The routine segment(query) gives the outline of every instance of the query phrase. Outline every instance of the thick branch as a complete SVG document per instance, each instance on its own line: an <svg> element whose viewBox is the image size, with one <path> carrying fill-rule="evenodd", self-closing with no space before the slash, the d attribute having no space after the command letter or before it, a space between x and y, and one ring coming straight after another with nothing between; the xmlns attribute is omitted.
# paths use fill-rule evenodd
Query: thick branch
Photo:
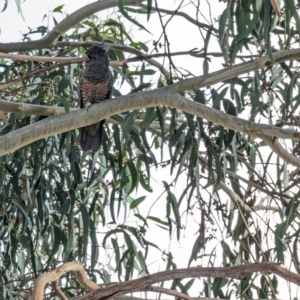
<svg viewBox="0 0 300 300"><path fill-rule="evenodd" d="M57 297L61 300L68 300L68 299L62 291L59 286L57 281L53 281L55 282L52 282L52 287Z"/></svg>
<svg viewBox="0 0 300 300"><path fill-rule="evenodd" d="M143 291L146 291L157 292L157 293L170 295L179 298L177 299L192 300L216 300L216 298L212 298L204 297L199 298L191 297L186 294L179 292L178 291L165 288L153 286L147 288ZM116 299L119 300L119 297Z"/></svg>
<svg viewBox="0 0 300 300"><path fill-rule="evenodd" d="M122 295L142 290L156 283L174 279L195 278L204 277L227 278L240 279L241 281L244 277L256 272L272 272L290 282L300 285L300 275L294 273L286 269L275 263L267 262L259 262L261 263L247 264L238 266L213 268L214 267L196 267L184 269L168 270L134 280L112 285L89 293L85 295L72 298L72 300L93 300L113 298Z"/></svg>
<svg viewBox="0 0 300 300"><path fill-rule="evenodd" d="M279 128L264 124L259 124L241 119L224 113L199 103L188 100L181 96L172 92L166 93L169 89L165 88L152 91L124 96L97 104L93 105L89 110L83 109L79 111L71 112L66 116L62 115L51 117L12 132L0 138L0 155L2 156L40 139L64 132L96 123L113 115L126 111L164 105L176 108L212 122L217 125L225 127L254 136L263 134L277 137L285 139L290 139L300 141L300 137L299 132L291 130Z"/></svg>
<svg viewBox="0 0 300 300"><path fill-rule="evenodd" d="M24 103L16 102L12 102L1 100L0 101L0 110L6 112L11 112L28 115L52 116L58 115L66 113L65 108L61 107L49 106L39 105ZM70 108L70 111L76 111L79 109L75 108Z"/></svg>
<svg viewBox="0 0 300 300"><path fill-rule="evenodd" d="M14 60L28 61L45 62L64 62L77 63L81 63L85 60L83 58L65 57L59 57L39 56L34 56L19 54L12 54L4 53L0 52L0 58L4 58Z"/></svg>
<svg viewBox="0 0 300 300"><path fill-rule="evenodd" d="M35 283L33 291L32 296L30 296L28 300L43 300L44 289L47 283L56 281L65 274L70 271L74 272L77 279L84 287L91 290L95 290L101 288L97 284L92 281L85 275L85 271L82 265L74 262L69 262L64 264L49 272L43 274L39 276Z"/></svg>
<svg viewBox="0 0 300 300"><path fill-rule="evenodd" d="M167 89L177 92L190 90L210 86L217 83L226 81L244 74L273 65L268 56L264 56L256 59L254 61L250 61L246 63L242 63L238 64L231 68L226 68L222 70L211 73L208 75L204 75L180 81L166 88ZM287 50L281 51L273 54L274 59L275 63L281 63L287 61L300 59L300 49Z"/></svg>
<svg viewBox="0 0 300 300"><path fill-rule="evenodd" d="M257 137L261 138L276 154L286 162L299 168L300 168L300 159L291 154L283 148L279 142L277 137L273 137L262 135L257 135Z"/></svg>
<svg viewBox="0 0 300 300"><path fill-rule="evenodd" d="M137 279L125 282L114 284L101 288L95 283L88 279L86 275L83 266L77 263L69 262L47 273L40 275L35 283L32 295L28 300L42 300L44 292L45 285L49 282L57 281L60 277L68 272L73 271L81 284L93 292L84 295L72 298L72 300L92 300L113 298L130 293L145 290L151 290L161 292L167 292L150 286L154 285L153 284L176 279L207 277L224 278L230 278L242 280L244 277L256 272L266 273L267 272L271 272L296 285L300 286L300 275L294 273L282 267L278 264L271 262L263 262L230 267L196 267L183 269L169 270L157 273Z"/></svg>

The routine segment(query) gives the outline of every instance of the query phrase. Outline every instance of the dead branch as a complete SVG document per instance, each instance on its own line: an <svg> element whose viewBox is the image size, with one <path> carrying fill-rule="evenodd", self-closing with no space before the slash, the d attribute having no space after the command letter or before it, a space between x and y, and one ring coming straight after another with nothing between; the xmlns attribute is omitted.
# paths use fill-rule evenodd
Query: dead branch
<svg viewBox="0 0 300 300"><path fill-rule="evenodd" d="M55 281L66 273L71 271L75 272L78 281L85 287L93 291L82 296L74 297L71 300L90 300L109 299L130 293L146 290L151 290L159 292L168 292L166 291L151 287L153 284L175 279L194 278L206 277L223 278L230 278L238 280L242 280L253 273L258 272L264 274L271 272L290 282L300 286L300 275L292 272L276 263L268 262L252 263L238 266L226 267L196 267L183 269L169 270L158 273L133 280L114 284L101 288L95 283L88 279L85 274L83 266L77 263L68 262L50 272L40 275L35 284L32 295L29 299L32 300L42 300L45 286L47 282ZM190 300L192 298L185 298L186 300Z"/></svg>
<svg viewBox="0 0 300 300"><path fill-rule="evenodd" d="M57 297L58 297L62 300L66 300L68 299L62 291L59 286L57 281L53 281L55 282L52 282L52 287Z"/></svg>
<svg viewBox="0 0 300 300"><path fill-rule="evenodd" d="M90 290L94 290L99 289L99 286L88 278L85 274L85 270L81 264L73 262L67 262L53 270L49 272L40 275L36 281L34 287L32 295L27 300L42 300L43 298L45 285L49 282L53 282L58 280L62 276L68 272L74 272L77 279L84 287Z"/></svg>

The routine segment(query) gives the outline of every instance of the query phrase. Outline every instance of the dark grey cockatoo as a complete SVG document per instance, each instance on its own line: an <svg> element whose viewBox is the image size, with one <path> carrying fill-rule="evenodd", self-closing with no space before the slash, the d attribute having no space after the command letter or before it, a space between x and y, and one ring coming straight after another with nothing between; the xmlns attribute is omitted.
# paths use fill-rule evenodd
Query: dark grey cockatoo
<svg viewBox="0 0 300 300"><path fill-rule="evenodd" d="M109 63L107 51L103 46L93 46L86 50L86 65L81 75L79 85L79 107L84 108L94 104L111 98L113 83L113 79L112 74L109 68ZM103 136L103 125L106 120L102 120L98 123L94 124L85 127L79 128L79 135L77 141L83 151L90 151L95 152L101 147ZM92 107L88 108L92 110Z"/></svg>

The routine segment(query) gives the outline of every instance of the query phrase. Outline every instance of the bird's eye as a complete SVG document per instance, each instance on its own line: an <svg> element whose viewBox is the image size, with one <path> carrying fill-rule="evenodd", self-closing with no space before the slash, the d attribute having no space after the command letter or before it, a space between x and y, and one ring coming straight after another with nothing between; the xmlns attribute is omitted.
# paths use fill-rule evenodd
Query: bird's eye
<svg viewBox="0 0 300 300"><path fill-rule="evenodd" d="M94 55L93 57L94 61L96 58Z"/></svg>

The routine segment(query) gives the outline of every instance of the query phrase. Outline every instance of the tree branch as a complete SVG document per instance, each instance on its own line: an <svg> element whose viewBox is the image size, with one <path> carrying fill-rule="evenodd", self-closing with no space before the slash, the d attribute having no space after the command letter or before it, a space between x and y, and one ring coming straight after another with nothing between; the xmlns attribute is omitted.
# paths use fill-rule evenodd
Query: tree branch
<svg viewBox="0 0 300 300"><path fill-rule="evenodd" d="M147 54L135 48L123 45L117 44L112 44L108 43L104 45L108 48L108 49L122 51L128 53L133 54L142 59L145 60L151 65L155 67L161 71L167 80L171 80L171 75L168 71L168 70L164 68L164 66L157 61L152 58L151 57L147 58ZM83 42L57 42L56 45L58 47L89 47L93 45L99 45L99 43L97 42L90 41L87 41ZM131 59L129 59L124 61L125 64L127 62L125 61L131 62Z"/></svg>
<svg viewBox="0 0 300 300"><path fill-rule="evenodd" d="M170 80L171 76L169 72L163 67L164 66L143 52L132 47L116 44L104 44L108 49L117 50L136 55L139 61L146 60L149 64L154 66L162 72L166 79L166 80ZM17 60L24 60L48 62L61 62L65 64L72 63L82 63L84 60L84 58L60 57L33 56L25 55L21 55L2 53L0 51L0 58L7 58ZM89 47L93 45L98 45L103 43L96 42L90 41L88 42L57 42L56 45L58 47ZM127 59L126 61L110 61L110 65L114 67L122 67L126 66ZM130 58L127 62L131 62Z"/></svg>
<svg viewBox="0 0 300 300"><path fill-rule="evenodd" d="M27 61L48 62L57 62L70 63L68 64L75 63L80 63L84 62L84 58L64 57L58 57L38 56L23 55L17 54L0 53L0 58L5 58L15 60ZM125 65L125 61L110 61L110 65L114 67L124 67Z"/></svg>
<svg viewBox="0 0 300 300"><path fill-rule="evenodd" d="M234 209L232 210L236 209L237 206L242 208L243 211L250 213L252 212L252 209L240 198L238 194L237 194L233 191L225 184L223 180L220 180L220 182L218 188L219 189L220 189L229 196L230 199L234 202L236 206L232 208ZM207 170L209 169L208 165L208 161L205 158L200 155L198 155L198 159ZM212 177L211 181L214 183L216 183L215 177L216 179L217 177L217 173L214 171L212 171L211 177Z"/></svg>
<svg viewBox="0 0 300 300"><path fill-rule="evenodd" d="M82 63L84 62L84 58L71 58L67 57L63 58L62 57L54 58L53 59L49 57L39 56L18 55L10 54L5 54L1 53L0 52L0 56L1 58L1 54L3 54L3 56L10 56L6 58L8 58L18 60L39 61L56 61L57 58L58 60L62 62L60 63L53 64L44 68L38 69L34 71L7 83L1 83L0 86L0 91L9 88L9 87L21 82L38 74L57 68L75 63ZM110 65L116 67L122 67L126 65L124 61L110 61Z"/></svg>
<svg viewBox="0 0 300 300"><path fill-rule="evenodd" d="M137 56L144 56L145 54L145 53L132 47L127 46L123 45L115 44L107 44L108 48L113 50L117 50L133 54ZM154 66L161 71L164 76L168 82L171 78L171 74L163 67L164 66L152 58L147 58L149 59L145 59L149 64Z"/></svg>
<svg viewBox="0 0 300 300"><path fill-rule="evenodd" d="M248 62L238 64L231 68L227 68L205 75L199 76L192 78L180 81L165 88L176 92L191 90L209 86L211 86L217 83L226 81L239 76L243 74L267 67L271 66L272 63L267 55ZM289 50L284 50L279 52L273 53L275 64L281 63L287 61L300 59L300 48Z"/></svg>
<svg viewBox="0 0 300 300"><path fill-rule="evenodd" d="M32 295L27 300L43 300L44 289L47 283L56 281L62 276L68 272L73 271L78 281L86 288L92 290L96 290L100 288L97 284L92 281L85 275L85 271L82 265L78 263L72 262L67 262L53 270L49 272L40 275L36 281L34 286Z"/></svg>
<svg viewBox="0 0 300 300"><path fill-rule="evenodd" d="M207 23L202 23L197 21L192 18L187 14L179 11L177 11L176 14L176 16L180 16L184 18L191 23L199 27L208 30L206 31L210 30L216 33L218 32L218 29L217 29L212 26L205 24ZM174 13L175 12L170 10L159 8L158 10L156 7L152 7L152 11L158 11L164 13L173 15ZM140 7L147 9L147 5L141 4L139 4Z"/></svg>
<svg viewBox="0 0 300 300"><path fill-rule="evenodd" d="M264 135L257 135L257 137L261 138L276 154L286 162L299 168L300 168L300 159L291 154L283 148L279 142L277 137L275 136L272 137Z"/></svg>
<svg viewBox="0 0 300 300"><path fill-rule="evenodd" d="M14 80L8 83L2 84L0 84L0 91L8 88L23 81L36 75L47 71L67 65L71 64L71 62L66 62L62 63L59 63L48 66L44 68L38 69L25 75ZM75 59L74 61L76 61Z"/></svg>
<svg viewBox="0 0 300 300"><path fill-rule="evenodd" d="M251 213L257 211L263 210L264 211L270 210L275 211L280 211L280 209L276 207L266 206L253 206L251 207L244 202L239 196L239 195L232 190L227 186L223 180L221 180L219 184L219 189L220 189L230 197L230 199L237 205L233 209L237 207L239 207L245 212ZM239 179L241 179L245 182L253 187L257 188L263 192L267 194L268 194L268 191L266 191L257 185L256 185L250 181L246 180L243 178L239 176ZM200 162L204 167L204 168L208 170L208 160L203 157L199 153L198 158ZM214 170L212 175L213 175L211 180L215 183L214 177L215 178L217 178L217 174ZM226 170L226 173L231 176L238 176L234 173L228 170ZM213 166L215 167L214 163Z"/></svg>
<svg viewBox="0 0 300 300"><path fill-rule="evenodd" d="M260 272L264 273L269 271L277 275L290 282L300 285L300 275L294 273L285 268L282 267L278 264L270 262L259 262L261 263L247 264L230 267L196 267L183 269L169 270L161 272L134 280L129 281L116 284L85 294L85 295L72 298L72 300L93 300L113 298L122 295L142 290L156 283L164 281L176 279L205 277L226 278L230 278L242 280L246 276L255 272Z"/></svg>
<svg viewBox="0 0 300 300"><path fill-rule="evenodd" d="M66 112L64 107L47 106L43 105L37 105L25 103L17 102L12 102L1 100L0 101L0 110L7 112L11 112L29 115L53 116L58 115L65 114ZM79 109L75 108L70 108L70 111L76 111Z"/></svg>
<svg viewBox="0 0 300 300"><path fill-rule="evenodd" d="M52 287L57 297L61 300L68 300L68 299L62 291L59 286L57 281L53 281L55 282L52 282Z"/></svg>
<svg viewBox="0 0 300 300"><path fill-rule="evenodd" d="M14 52L29 51L35 49L40 49L49 47L55 45L58 38L71 28L80 22L84 19L97 12L108 9L114 7L118 7L118 0L103 0L101 1L96 1L81 8L74 12L68 16L53 28L46 36L39 40L34 41L11 43L0 43L0 52ZM131 6L137 6L141 4L146 0L124 0L124 5Z"/></svg>
<svg viewBox="0 0 300 300"><path fill-rule="evenodd" d="M230 177L233 177L237 179L242 181L253 188L253 189L258 190L262 192L272 198L276 196L278 199L278 197L282 198L283 197L289 199L291 199L292 198L286 195L283 195L275 191L270 191L263 187L248 180L232 171L226 170L226 174ZM267 206L263 208L266 210L270 210L270 206ZM275 208L271 208L271 210L278 210L278 208L274 207ZM201 159L205 159L203 158L201 157ZM206 159L205 161L207 162ZM255 207L257 207L256 205Z"/></svg>
<svg viewBox="0 0 300 300"><path fill-rule="evenodd" d="M45 285L49 282L57 281L60 277L68 272L73 271L81 284L88 289L93 291L82 296L73 297L72 300L93 300L114 298L123 295L134 292L152 289L153 290L160 292L158 288L151 287L153 284L176 279L207 277L224 278L231 278L241 280L246 276L255 272L259 272L263 273L267 272L271 272L281 277L287 281L291 282L299 286L300 284L300 275L294 273L276 263L270 262L251 263L237 266L227 267L197 267L162 271L154 274L137 279L125 282L111 284L105 287L100 288L97 284L92 281L85 275L85 271L82 265L74 262L68 262L49 272L40 275L35 283L32 295L29 298L29 300L42 300L44 292Z"/></svg>
<svg viewBox="0 0 300 300"><path fill-rule="evenodd" d="M140 291L149 291L158 293L162 294L161 293L169 295L176 297L180 299L189 300L196 300L196 298L191 297L186 294L179 292L178 291L165 288L153 286L146 288L143 290ZM203 300L203 298L200 299Z"/></svg>
<svg viewBox="0 0 300 300"><path fill-rule="evenodd" d="M142 93L138 93L120 97L94 105L89 110L83 109L68 113L67 116L61 115L47 118L37 123L34 123L5 135L0 138L0 156L7 154L40 139L64 132L96 123L113 115L126 111L152 107L160 105L165 105L176 108L214 123L233 130L246 133L252 136L256 136L262 134L300 141L300 136L299 132L287 129L279 128L265 124L259 124L229 115L205 105L188 100L181 96L172 92L168 93L169 89L165 88Z"/></svg>

